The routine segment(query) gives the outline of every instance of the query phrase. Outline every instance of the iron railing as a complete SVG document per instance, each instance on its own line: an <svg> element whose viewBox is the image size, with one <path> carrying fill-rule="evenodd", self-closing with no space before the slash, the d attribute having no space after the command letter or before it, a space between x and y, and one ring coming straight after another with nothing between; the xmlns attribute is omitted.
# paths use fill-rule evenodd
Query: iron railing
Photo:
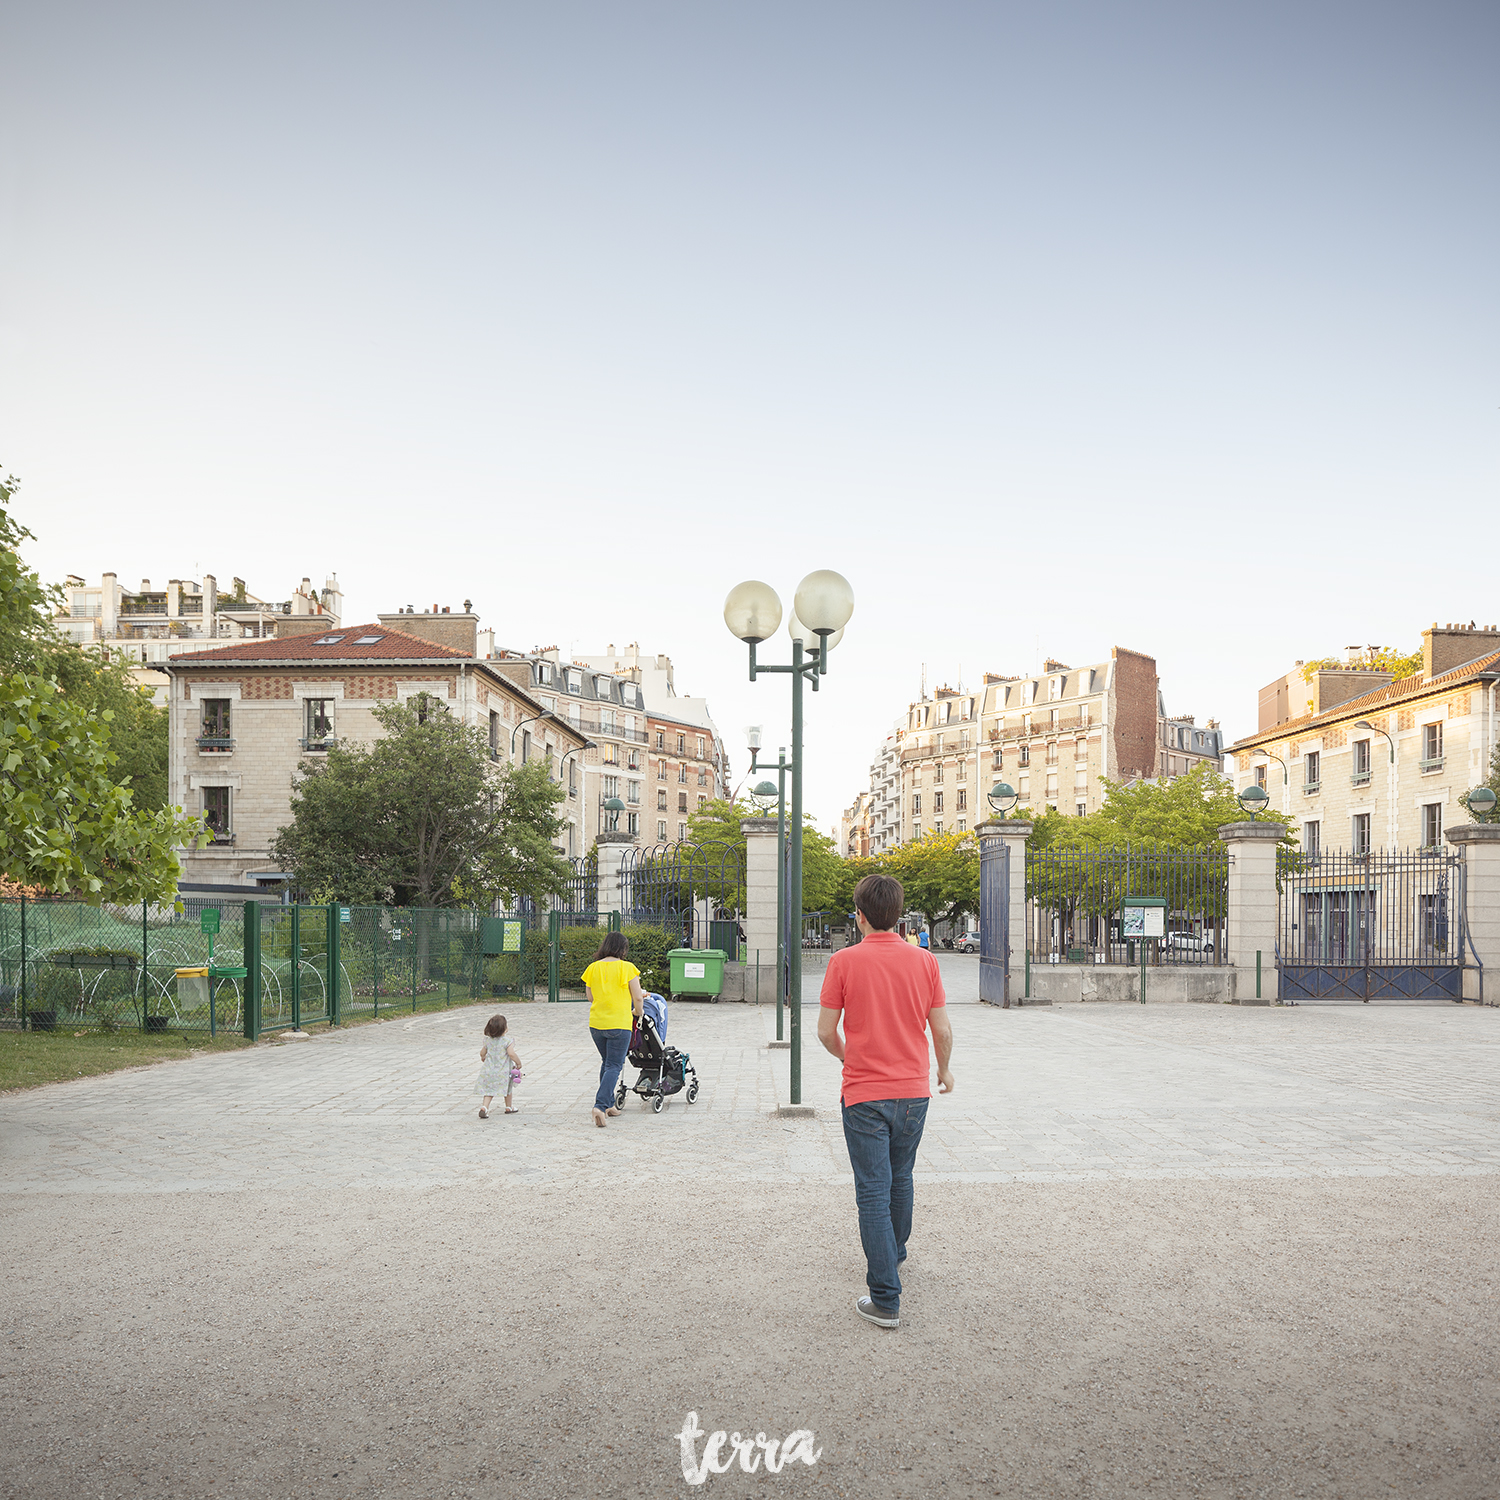
<svg viewBox="0 0 1500 1500"><path fill-rule="evenodd" d="M1229 859L1224 848L1180 848L1152 845L1131 845L1105 849L1040 850L1029 854L1026 863L1028 946L1034 963L1140 964L1140 944L1121 935L1121 912L1126 896L1163 897L1167 902L1164 938L1145 942L1147 963L1171 966L1220 966L1227 961L1225 940Z"/></svg>
<svg viewBox="0 0 1500 1500"><path fill-rule="evenodd" d="M1344 966L1461 963L1463 956L1463 857L1438 847L1413 850L1278 852L1279 952L1281 963Z"/></svg>

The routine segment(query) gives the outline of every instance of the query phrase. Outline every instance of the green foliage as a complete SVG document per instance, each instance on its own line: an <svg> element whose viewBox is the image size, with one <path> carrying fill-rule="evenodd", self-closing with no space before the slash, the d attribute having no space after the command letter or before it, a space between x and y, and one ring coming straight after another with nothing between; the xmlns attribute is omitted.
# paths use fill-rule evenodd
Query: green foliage
<svg viewBox="0 0 1500 1500"><path fill-rule="evenodd" d="M1217 833L1219 826L1247 820L1229 779L1201 765L1188 774L1171 780L1106 783L1104 806L1099 811L1081 818L1066 816L1050 808L1037 818L1027 850L1115 847L1152 842L1179 848L1223 847ZM1296 844L1289 816L1267 811L1259 815L1260 821L1281 824L1283 845Z"/></svg>
<svg viewBox="0 0 1500 1500"><path fill-rule="evenodd" d="M486 906L497 898L508 906L562 891L571 870L552 843L563 827L555 812L563 794L540 760L516 768L492 763L485 731L458 722L442 703L423 697L410 704L385 704L374 710L385 736L371 745L335 746L316 762L305 762L291 802L293 822L277 832L273 855L302 889L334 894L345 903Z"/></svg>
<svg viewBox="0 0 1500 1500"><path fill-rule="evenodd" d="M1391 648L1376 648L1348 663L1332 656L1303 662L1301 673L1303 680L1310 683L1319 671L1352 666L1359 669L1393 673L1396 681L1420 673L1423 666L1423 653L1421 647L1410 653L1399 653Z"/></svg>
<svg viewBox="0 0 1500 1500"><path fill-rule="evenodd" d="M165 901L175 891L179 868L176 847L203 834L202 821L173 811L137 809L131 791L114 777L114 761L84 709L66 699L53 681L17 671L0 680L0 873L26 885L39 885L58 893L76 892L91 902Z"/></svg>
<svg viewBox="0 0 1500 1500"><path fill-rule="evenodd" d="M922 912L930 928L940 921L953 920L965 913L979 911L979 851L977 838L972 833L931 833L890 850L879 862L884 872L900 880L906 892L906 906Z"/></svg>
<svg viewBox="0 0 1500 1500"><path fill-rule="evenodd" d="M7 509L20 483L13 475L0 480L0 666L7 670L38 670L38 654L48 641L55 640L49 621L60 605L62 597L60 588L43 585L35 572L26 568L19 555L20 542L35 538L31 532L13 521Z"/></svg>
<svg viewBox="0 0 1500 1500"><path fill-rule="evenodd" d="M629 942L628 960L640 970L642 990L669 993L670 976L669 951L681 944L678 933L674 929L643 925L625 925L620 929ZM561 988L577 990L583 988L582 974L594 958L608 930L602 927L565 927L561 929L559 983Z"/></svg>

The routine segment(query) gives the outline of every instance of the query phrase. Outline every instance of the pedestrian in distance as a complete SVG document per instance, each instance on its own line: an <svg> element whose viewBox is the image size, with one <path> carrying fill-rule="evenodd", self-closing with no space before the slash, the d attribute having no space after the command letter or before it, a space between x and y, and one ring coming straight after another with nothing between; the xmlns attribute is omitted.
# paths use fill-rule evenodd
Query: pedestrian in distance
<svg viewBox="0 0 1500 1500"><path fill-rule="evenodd" d="M484 1095L478 1117L487 1120L492 1099L504 1089L505 1114L519 1112L513 1105L513 1095L523 1075L521 1060L507 1032L507 1019L497 1013L489 1019L484 1028L485 1041L480 1052L481 1068L474 1092Z"/></svg>
<svg viewBox="0 0 1500 1500"><path fill-rule="evenodd" d="M860 1317L882 1328L897 1329L902 1285L898 1268L906 1258L913 1213L913 1169L931 1098L928 1030L936 1057L940 1093L951 1092L955 1083L949 1068L953 1041L938 964L933 954L903 941L894 930L905 902L902 883L886 875L869 875L855 889L856 922L863 941L831 956L821 993L817 1036L825 1048L843 1063L841 1107L845 1138L854 1176L860 1238L866 1259L868 1295L855 1300Z"/></svg>
<svg viewBox="0 0 1500 1500"><path fill-rule="evenodd" d="M620 1114L614 1103L616 1084L627 1057L635 1020L641 1016L644 1002L639 969L628 961L629 942L622 933L608 932L593 960L582 975L590 1005L588 1025L601 1059L598 1091L591 1112L596 1127L605 1128L606 1117Z"/></svg>
<svg viewBox="0 0 1500 1500"><path fill-rule="evenodd" d="M919 931L918 942L919 947L925 950L930 950L931 945L929 931L924 927Z"/></svg>

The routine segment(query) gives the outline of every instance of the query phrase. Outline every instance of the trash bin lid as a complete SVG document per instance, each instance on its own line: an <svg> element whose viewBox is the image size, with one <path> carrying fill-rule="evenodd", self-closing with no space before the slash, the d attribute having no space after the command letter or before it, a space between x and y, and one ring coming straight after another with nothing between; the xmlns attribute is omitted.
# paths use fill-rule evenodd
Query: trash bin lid
<svg viewBox="0 0 1500 1500"><path fill-rule="evenodd" d="M723 950L711 948L705 949L695 949L678 948L669 951L668 957L699 960L707 958L715 958L727 962L727 955Z"/></svg>
<svg viewBox="0 0 1500 1500"><path fill-rule="evenodd" d="M209 977L210 969L206 966L201 967L184 967L175 969L175 976L179 978L186 978Z"/></svg>

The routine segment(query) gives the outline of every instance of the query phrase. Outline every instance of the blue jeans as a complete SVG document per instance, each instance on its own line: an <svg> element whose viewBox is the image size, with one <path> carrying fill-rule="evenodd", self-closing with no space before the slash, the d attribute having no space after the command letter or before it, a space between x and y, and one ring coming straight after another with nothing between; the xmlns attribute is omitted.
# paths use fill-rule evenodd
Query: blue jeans
<svg viewBox="0 0 1500 1500"><path fill-rule="evenodd" d="M867 1283L872 1301L880 1308L898 1312L901 1284L897 1267L905 1259L913 1212L913 1164L921 1140L930 1100L926 1098L877 1100L841 1106L846 1143L854 1175L860 1235L867 1262Z"/></svg>
<svg viewBox="0 0 1500 1500"><path fill-rule="evenodd" d="M605 1030L590 1028L590 1032L601 1057L600 1079L594 1107L603 1110L613 1107L617 1081L627 1058L632 1030Z"/></svg>

